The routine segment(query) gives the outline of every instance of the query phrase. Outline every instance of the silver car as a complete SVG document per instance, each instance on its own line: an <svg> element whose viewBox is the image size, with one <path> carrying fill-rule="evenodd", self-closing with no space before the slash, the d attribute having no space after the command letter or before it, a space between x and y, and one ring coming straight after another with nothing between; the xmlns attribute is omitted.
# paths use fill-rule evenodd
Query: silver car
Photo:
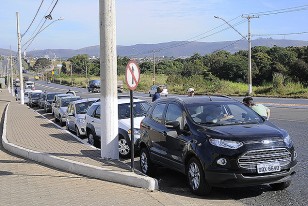
<svg viewBox="0 0 308 206"><path fill-rule="evenodd" d="M71 102L82 99L78 96L66 96L68 97L57 98L59 99L55 102L54 111L53 110L56 123L58 121L59 121L61 126L63 126L66 122L66 114L67 108L70 102Z"/></svg>
<svg viewBox="0 0 308 206"><path fill-rule="evenodd" d="M66 116L66 130L76 132L77 137L82 137L86 135L86 124L85 119L86 113L88 109L93 103L98 101L100 99L98 98L90 98L86 99L83 99L71 102L68 106Z"/></svg>

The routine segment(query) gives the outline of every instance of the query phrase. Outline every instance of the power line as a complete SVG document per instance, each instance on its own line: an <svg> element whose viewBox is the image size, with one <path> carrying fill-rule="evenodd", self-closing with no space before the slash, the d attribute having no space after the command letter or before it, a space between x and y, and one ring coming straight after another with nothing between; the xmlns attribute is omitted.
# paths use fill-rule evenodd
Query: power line
<svg viewBox="0 0 308 206"><path fill-rule="evenodd" d="M224 49L231 46L244 39L246 39L244 37L240 39L235 41L230 44L223 47L212 52L213 53L215 53Z"/></svg>
<svg viewBox="0 0 308 206"><path fill-rule="evenodd" d="M286 13L300 11L306 10L308 9L308 5L302 5L304 6L300 6L287 8L275 10L262 12L254 13L250 13L250 15L256 15L260 16L269 15L273 15L277 14Z"/></svg>
<svg viewBox="0 0 308 206"><path fill-rule="evenodd" d="M27 29L24 33L24 34L21 35L22 38L27 32L30 28L35 20L40 9L44 1L45 0L42 0L40 5L32 21Z"/></svg>

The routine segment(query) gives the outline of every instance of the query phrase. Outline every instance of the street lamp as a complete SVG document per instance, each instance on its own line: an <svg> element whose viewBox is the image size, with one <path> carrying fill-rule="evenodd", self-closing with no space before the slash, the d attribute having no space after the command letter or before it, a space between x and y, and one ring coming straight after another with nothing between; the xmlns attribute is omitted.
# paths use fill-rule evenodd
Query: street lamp
<svg viewBox="0 0 308 206"><path fill-rule="evenodd" d="M248 95L252 95L252 79L251 62L251 41L250 24L250 19L253 18L259 18L256 16L252 16L246 15L248 16L242 16L243 18L247 18L248 20L248 39L243 35L228 22L224 19L220 17L216 16L213 17L219 19L220 19L226 23L228 25L240 35L247 40L248 40Z"/></svg>

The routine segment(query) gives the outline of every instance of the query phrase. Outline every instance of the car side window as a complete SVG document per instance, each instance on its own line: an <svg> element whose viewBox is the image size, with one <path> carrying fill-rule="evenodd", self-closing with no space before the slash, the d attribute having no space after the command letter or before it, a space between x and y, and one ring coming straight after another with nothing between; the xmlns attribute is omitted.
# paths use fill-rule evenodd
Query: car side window
<svg viewBox="0 0 308 206"><path fill-rule="evenodd" d="M167 104L157 104L153 110L152 109L152 113L151 118L155 121L160 122L158 123L162 123L163 119L163 113L165 109L166 105Z"/></svg>
<svg viewBox="0 0 308 206"><path fill-rule="evenodd" d="M94 117L99 119L100 117L101 112L100 107L99 105L95 111L94 116Z"/></svg>
<svg viewBox="0 0 308 206"><path fill-rule="evenodd" d="M87 115L93 117L95 109L96 110L98 106L99 105L94 105L90 107L87 112Z"/></svg>
<svg viewBox="0 0 308 206"><path fill-rule="evenodd" d="M180 107L179 105L171 103L170 105L169 103L166 114L166 119L165 117L166 122L170 122L177 121L180 123L180 129L183 129L184 122L183 121L183 111Z"/></svg>

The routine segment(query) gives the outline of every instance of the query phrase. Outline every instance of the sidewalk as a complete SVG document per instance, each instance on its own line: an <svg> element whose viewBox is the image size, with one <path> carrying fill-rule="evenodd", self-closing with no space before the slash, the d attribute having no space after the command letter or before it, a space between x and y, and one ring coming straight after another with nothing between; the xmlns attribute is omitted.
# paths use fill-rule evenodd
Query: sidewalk
<svg viewBox="0 0 308 206"><path fill-rule="evenodd" d="M144 175L138 171L131 172L129 166L119 161L102 159L99 150L91 146L81 142L67 131L59 128L36 112L24 105L17 103L9 92L5 89L0 91L0 101L7 101L8 103L5 112L4 126L2 142L5 149L15 154L65 171L77 174L131 186L143 188L150 190L158 190L158 185L157 180L153 178Z"/></svg>

